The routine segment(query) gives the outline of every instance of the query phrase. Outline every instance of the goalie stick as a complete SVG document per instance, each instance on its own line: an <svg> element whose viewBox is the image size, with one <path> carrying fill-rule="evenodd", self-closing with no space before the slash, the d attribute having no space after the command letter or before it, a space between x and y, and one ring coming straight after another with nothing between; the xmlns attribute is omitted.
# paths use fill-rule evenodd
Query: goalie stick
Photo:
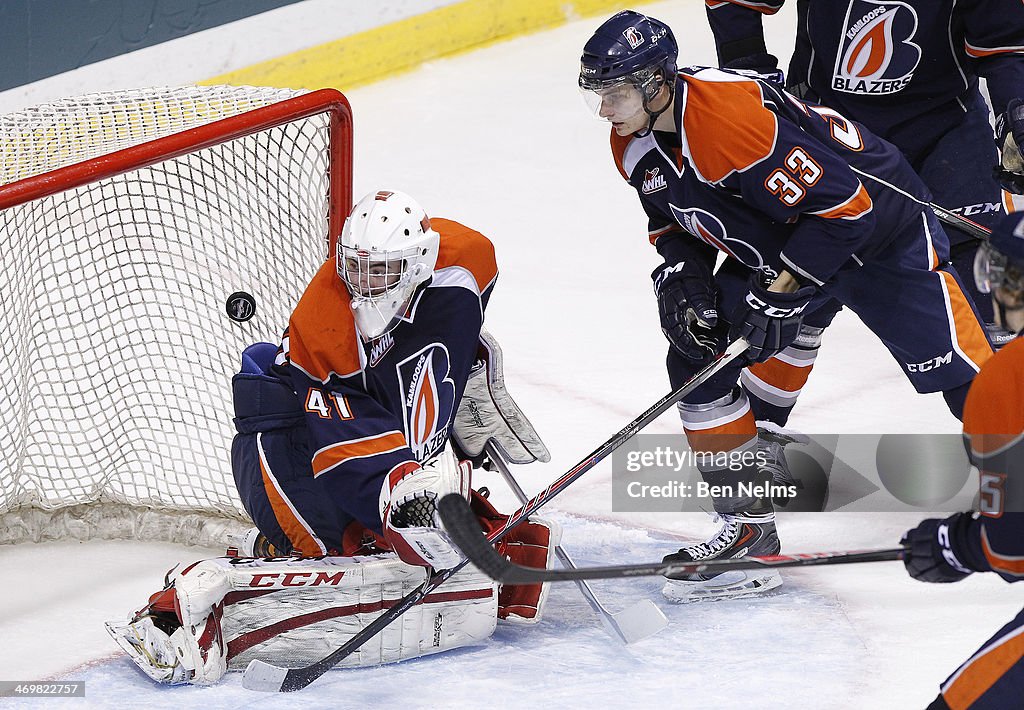
<svg viewBox="0 0 1024 710"><path fill-rule="evenodd" d="M310 665L297 668L283 668L258 660L251 661L244 674L242 684L247 689L268 692L292 692L304 688L335 666L470 562L468 558L452 569L436 571L419 587L401 599L325 658ZM593 467L672 406L746 351L748 343L740 337L731 343L721 355L698 372L679 388L665 396L611 437L589 455L510 515L506 523L485 539L491 543L498 541L506 532L517 525Z"/></svg>
<svg viewBox="0 0 1024 710"><path fill-rule="evenodd" d="M500 555L488 543L468 504L459 496L450 493L439 502L438 508L446 529L453 540L480 570L497 581L508 584L531 584L541 582L566 581L688 574L715 574L731 570L777 567L815 566L904 559L906 548L837 552L827 552L720 559L694 563L659 562L554 570L526 567L515 564Z"/></svg>
<svg viewBox="0 0 1024 710"><path fill-rule="evenodd" d="M605 607L585 580L575 580L580 592L592 608L598 615L607 631L627 645L651 636L667 626L668 621L663 612L649 599L643 599L618 612L612 612ZM488 443L486 447L489 457L521 504L527 502L528 498L511 471L498 448ZM561 546L557 545L554 549L554 553L565 569L576 569L576 565Z"/></svg>

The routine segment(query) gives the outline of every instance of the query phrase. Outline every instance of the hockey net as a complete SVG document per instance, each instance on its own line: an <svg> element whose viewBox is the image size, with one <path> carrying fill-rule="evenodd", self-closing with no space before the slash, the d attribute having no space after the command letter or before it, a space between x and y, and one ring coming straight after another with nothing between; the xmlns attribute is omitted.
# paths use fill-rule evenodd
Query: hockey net
<svg viewBox="0 0 1024 710"><path fill-rule="evenodd" d="M351 116L347 100L335 90L305 92L251 87L180 87L85 95L0 117L0 334L0 542L99 537L164 539L186 543L220 542L225 531L244 526L246 518L232 481L229 451L233 434L230 380L245 346L261 340L278 342L291 310L337 235L351 202ZM239 323L226 316L226 299L237 290L254 295L257 309L252 319Z"/></svg>

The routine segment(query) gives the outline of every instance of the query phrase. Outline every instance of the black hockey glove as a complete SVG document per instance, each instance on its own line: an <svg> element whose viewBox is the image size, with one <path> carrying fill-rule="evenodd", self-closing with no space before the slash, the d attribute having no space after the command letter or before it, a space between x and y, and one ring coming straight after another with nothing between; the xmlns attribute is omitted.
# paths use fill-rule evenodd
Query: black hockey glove
<svg viewBox="0 0 1024 710"><path fill-rule="evenodd" d="M664 334L675 350L688 360L699 363L708 361L724 349L728 330L724 323L720 324L717 309L717 288L714 283L709 268L695 259L688 259L678 264L658 267L651 275L658 300L661 325Z"/></svg>
<svg viewBox="0 0 1024 710"><path fill-rule="evenodd" d="M1001 162L995 169L995 176L1006 190L1019 194L1024 194L1024 101L1018 98L1010 101L1005 112L996 118L996 140Z"/></svg>
<svg viewBox="0 0 1024 710"><path fill-rule="evenodd" d="M778 59L773 55L766 53L759 53L738 58L727 63L723 68L738 71L746 75L776 83L780 86L784 85L785 76L783 70L778 68Z"/></svg>
<svg viewBox="0 0 1024 710"><path fill-rule="evenodd" d="M793 343L798 336L805 309L816 292L812 286L805 286L792 293L769 292L762 282L761 274L756 272L751 276L748 286L748 292L734 314L730 339L741 337L750 344L745 356L752 362L764 362Z"/></svg>
<svg viewBox="0 0 1024 710"><path fill-rule="evenodd" d="M971 568L966 561L963 548L967 545L962 542L966 537L966 530L973 519L971 513L958 513L946 519L925 519L917 527L906 532L899 543L910 548L904 558L904 564L910 576L921 581L937 583L948 583L962 580L974 571L982 571Z"/></svg>

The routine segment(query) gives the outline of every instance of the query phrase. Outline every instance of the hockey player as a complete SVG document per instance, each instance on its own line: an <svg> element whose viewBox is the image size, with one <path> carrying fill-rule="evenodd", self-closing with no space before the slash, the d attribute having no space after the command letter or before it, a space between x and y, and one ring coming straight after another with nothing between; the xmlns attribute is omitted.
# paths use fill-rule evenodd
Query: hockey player
<svg viewBox="0 0 1024 710"><path fill-rule="evenodd" d="M1011 583L1024 579L1024 338L1018 337L989 360L975 379L965 404L963 437L971 463L979 469L980 513L959 513L945 519L927 519L905 534L900 543L911 547L904 566L913 578L928 582L956 582L975 572L994 571ZM942 684L940 694L928 708L932 710L999 710L1021 706L1024 693L1024 610L995 634ZM1024 302L1024 217L1011 216L1015 229L995 233L991 250L985 249L978 261L994 261L987 275L993 287L1004 289L1007 295Z"/></svg>
<svg viewBox="0 0 1024 710"><path fill-rule="evenodd" d="M1002 214L1024 207L1024 199L1000 188L991 171L1001 158L1004 166L1016 166L1004 182L1017 193L1024 192L1020 151L1013 136L1024 131L1020 107L1024 92L1024 6L1015 0L911 0L891 4L855 0L829 3L799 3L796 45L786 82L788 90L807 100L824 104L859 122L899 147L934 195L937 202L991 228ZM720 66L782 79L775 57L766 52L761 15L777 13L786 0L751 3L744 0L706 0L707 13L716 41ZM955 227L948 229L953 264L967 277L978 240ZM994 340L1013 337L1002 328L988 298L982 298L969 278L964 279L981 314L990 325ZM997 143L993 145L988 106L979 89L979 77L985 77L997 124Z"/></svg>
<svg viewBox="0 0 1024 710"><path fill-rule="evenodd" d="M833 299L849 307L882 340L919 392L941 391L953 415L959 416L971 379L992 352L983 327L948 258L948 240L929 208L930 193L896 149L834 110L803 103L769 82L716 69L692 67L676 72L677 44L669 28L658 20L626 10L605 21L583 48L579 86L596 115L612 123L611 148L622 177L636 190L649 219L649 238L666 262L652 274L664 331L670 343L667 366L675 388L723 348L728 337L744 337L749 343L748 360L761 363L797 342L803 322L821 325L815 315ZM748 462L757 443L755 423L745 392L736 385L741 364L733 364L683 399L678 409L692 450L711 453L698 468L709 485L722 487L713 504L724 522L721 531L706 543L684 548L668 558L681 561L779 552L772 501L765 494L765 472ZM739 573L668 581L665 595L677 601L758 593L782 583L777 573ZM713 276L718 251L732 258ZM759 484L743 492L739 482Z"/></svg>
<svg viewBox="0 0 1024 710"><path fill-rule="evenodd" d="M940 204L993 229L1002 214L1024 207L1024 179L1018 140L1024 134L1024 5L1015 0L923 1L884 3L847 0L839 2L799 3L796 47L790 63L787 89L801 98L831 107L899 147ZM740 374L761 432L761 445L775 469L789 474L781 447L796 437L792 431L782 430L811 372L825 329L841 306L836 300L804 321L798 341L779 356L751 366ZM783 75L765 44L761 17L776 13L786 1L706 0L706 12L715 37L720 67L744 71L782 83ZM985 322L994 346L1007 342L1020 327L1000 303L981 293L971 277L977 239L947 224L952 260ZM979 76L986 78L997 119L997 137L993 144L988 105L979 90ZM1001 157L1005 184L1012 192L1001 188L991 171Z"/></svg>
<svg viewBox="0 0 1024 710"><path fill-rule="evenodd" d="M428 218L422 207L403 192L379 191L362 198L346 220L335 255L319 269L296 306L279 347L263 342L247 348L233 384L237 432L231 451L234 477L244 507L258 527L244 538L236 557L207 560L172 570L162 591L124 624L108 624L111 634L146 673L160 682L208 684L255 658L274 663L308 664L326 656L384 610L423 583L431 569L451 569L463 560L442 527L433 504L448 492L468 496L486 529L497 529L507 519L470 487L470 464L455 452L479 458L491 440L516 464L550 458L543 443L502 386L498 345L482 328L484 312L497 275L493 246L483 235L451 220ZM467 567L345 661L347 665L369 665L441 651L487 638L499 619L538 621L546 590L538 585L497 588L475 568ZM510 531L498 545L504 554L544 567L557 540L557 529L533 517Z"/></svg>

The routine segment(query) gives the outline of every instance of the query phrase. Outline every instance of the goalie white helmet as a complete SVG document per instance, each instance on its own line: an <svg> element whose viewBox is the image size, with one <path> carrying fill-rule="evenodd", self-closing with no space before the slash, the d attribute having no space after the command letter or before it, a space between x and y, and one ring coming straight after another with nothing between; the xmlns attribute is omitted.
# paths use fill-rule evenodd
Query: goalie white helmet
<svg viewBox="0 0 1024 710"><path fill-rule="evenodd" d="M430 221L422 207L408 195L395 191L377 191L362 198L348 216L337 244L337 269L351 296L351 305L360 335L367 342L393 329L404 314L417 287L432 276L439 250L439 235L431 228Z"/></svg>

